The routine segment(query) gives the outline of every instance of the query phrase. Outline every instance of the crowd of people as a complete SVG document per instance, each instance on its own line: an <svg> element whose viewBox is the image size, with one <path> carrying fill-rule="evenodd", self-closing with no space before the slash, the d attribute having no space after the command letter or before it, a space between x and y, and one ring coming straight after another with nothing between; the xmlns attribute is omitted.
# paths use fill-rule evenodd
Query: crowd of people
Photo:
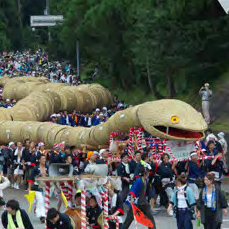
<svg viewBox="0 0 229 229"><path fill-rule="evenodd" d="M227 144L222 131L215 136L208 128L205 140L200 142L200 148L190 153L190 159L186 161L171 161L169 154L163 153L158 161L151 145L147 145L143 148L143 152L135 150L133 160L128 157L128 144L120 148L120 160L111 160L109 149L100 149L99 152L95 151L80 150L74 146L69 146L62 142L53 145L52 149L48 149L43 142L31 142L29 138L24 142L11 142L7 145L0 147L0 171L2 175L0 181L6 187L10 184L11 188L18 190L23 188L28 191L35 191L36 205L34 212L43 224L46 220L47 228L74 229L71 218L67 215L60 212L62 200L58 192L53 193L59 200L57 208L50 208L46 217L43 191L43 187L35 181L38 176L44 177L49 175L49 166L56 163L72 165L73 169L73 175L88 174L93 173L92 166L103 165L107 168L107 176L112 175L121 177L121 190L117 190L112 185L107 186L109 193L109 215L118 216L126 215L125 220L119 222L119 228L128 229L135 218L130 204L135 204L153 224L156 229L155 216L162 208L166 208L169 216L173 216L177 219L177 229L192 229L192 219L201 219L205 229L220 229L223 215L227 215L227 203L221 188L221 182L224 176L228 176L227 158ZM39 50L32 54L27 51L22 53L18 52L0 55L0 76L8 75L12 77L21 76L45 76L52 82L60 82L75 86L85 82L80 81L71 65L66 62L62 63L58 61L50 62L47 54L43 51ZM66 111L60 111L50 116L50 122L64 125L90 127L106 122L115 112L127 108L126 104L115 96L110 107L97 108L91 113L82 114L78 111L74 111L70 114ZM8 229L21 228L30 229L35 228L24 210L20 208L18 201L10 199L6 204L0 191L0 206L6 205L6 209L2 215L2 225ZM104 208L99 204L98 197L90 193L87 197L87 223L90 228L101 228L100 218ZM204 102L205 106L212 94L207 83L199 92ZM81 189L74 190L74 206L70 207L81 209ZM8 99L4 101L0 96L0 107L11 108L17 101ZM116 223L110 219L109 224L110 229L116 228ZM205 108L205 118L209 124L210 118ZM203 154L212 158L200 159ZM99 73L97 67L95 75ZM149 133L144 133L147 138Z"/></svg>
<svg viewBox="0 0 229 229"><path fill-rule="evenodd" d="M31 51L3 53L0 57L0 76L7 75L11 77L26 76L47 77L52 82L58 82L65 83L69 85L78 85L82 83L79 77L77 77L74 69L69 62L50 61L47 52L39 49L33 54Z"/></svg>
<svg viewBox="0 0 229 229"><path fill-rule="evenodd" d="M32 190L36 191L36 216L40 218L41 222L45 222L45 217L44 200L42 194L42 188L36 183L35 178L38 176L47 176L49 172L48 167L54 163L58 163L73 164L73 175L86 174L90 174L92 170L90 168L91 165L107 165L108 169L107 175L115 175L120 177L122 182L122 188L119 192L112 187L108 187L109 191L109 209L111 215L122 216L126 210L127 216L124 222L120 224L120 228L128 229L134 218L131 208L127 209L123 204L130 205L131 202L135 203L138 207L153 223L156 229L154 215L158 213L162 207L166 207L170 216L175 215L178 229L187 229L192 228L192 219L201 217L202 222L206 228L220 228L222 221L222 214L227 215L227 203L221 189L221 181L223 177L228 175L228 170L225 156L227 152L227 143L222 132L218 133L216 137L209 128L206 133L206 137L205 141L201 141L201 150L190 152L190 161L171 162L169 154L163 153L160 160L155 160L154 154L150 145L146 146L143 153L136 151L134 159L130 160L127 152L128 146L124 147L121 153L121 161L113 160L109 157L109 149L101 149L99 152L95 151L82 151L73 146L68 146L63 142L59 144L55 144L52 149L46 149L45 145L41 142L37 144L27 139L24 143L18 142L16 143L12 142L7 146L1 146L0 161L2 173L11 183L11 188L17 189L24 188L29 191ZM98 203L96 197L92 195L87 199L88 206L87 210L88 224L93 228L100 228L98 220L103 209ZM59 211L60 206L56 209L51 209L47 216L50 225L49 228L62 228L55 226L61 222L54 219L57 215L64 217ZM76 190L75 199L76 207L80 207L80 190ZM208 156L214 156L214 158L202 160L199 160L199 154L204 153ZM215 226L209 225L209 219L215 219ZM115 228L115 224L111 220L110 229Z"/></svg>
<svg viewBox="0 0 229 229"><path fill-rule="evenodd" d="M117 104L113 103L109 108L109 110L107 107L103 107L100 111L100 108L96 108L92 113L89 113L83 114L74 110L70 115L67 111L60 111L56 114L52 114L50 117L50 121L57 124L62 125L69 125L74 127L77 126L89 127L94 126L101 124L105 122L114 114L118 111L125 109L127 107L125 103L121 102Z"/></svg>

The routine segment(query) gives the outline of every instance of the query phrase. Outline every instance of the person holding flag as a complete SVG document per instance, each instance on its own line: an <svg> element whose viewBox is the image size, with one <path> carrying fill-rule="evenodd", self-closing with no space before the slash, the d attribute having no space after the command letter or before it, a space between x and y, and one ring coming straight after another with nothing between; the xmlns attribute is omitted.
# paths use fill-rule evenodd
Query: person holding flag
<svg viewBox="0 0 229 229"><path fill-rule="evenodd" d="M123 224L123 229L128 229L130 226L133 220L134 220L143 225L147 226L152 229L156 229L156 226L152 211L150 205L147 201L145 193L146 193L148 178L150 172L149 168L145 167L141 167L141 172L139 169L139 175L140 177L136 180L131 188L130 192L125 203L130 207L127 213L127 216Z"/></svg>

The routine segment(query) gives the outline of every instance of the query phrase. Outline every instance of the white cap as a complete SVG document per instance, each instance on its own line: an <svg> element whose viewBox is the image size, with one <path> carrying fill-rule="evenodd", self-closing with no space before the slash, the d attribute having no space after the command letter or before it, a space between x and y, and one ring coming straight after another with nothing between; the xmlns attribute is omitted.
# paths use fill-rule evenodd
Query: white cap
<svg viewBox="0 0 229 229"><path fill-rule="evenodd" d="M13 144L16 144L14 142L10 142L9 145L10 148Z"/></svg>
<svg viewBox="0 0 229 229"><path fill-rule="evenodd" d="M221 138L224 138L225 134L223 132L219 132L217 135Z"/></svg>
<svg viewBox="0 0 229 229"><path fill-rule="evenodd" d="M100 109L98 108L97 107L95 111L97 112L100 112Z"/></svg>
<svg viewBox="0 0 229 229"><path fill-rule="evenodd" d="M44 146L44 143L43 142L39 142L38 145L38 147Z"/></svg>
<svg viewBox="0 0 229 229"><path fill-rule="evenodd" d="M100 154L96 151L92 151L94 152L94 154L98 155Z"/></svg>
<svg viewBox="0 0 229 229"><path fill-rule="evenodd" d="M6 99L7 102L11 101L9 100L11 99Z"/></svg>
<svg viewBox="0 0 229 229"><path fill-rule="evenodd" d="M99 156L102 156L103 153L107 151L107 149L101 149L99 152Z"/></svg>
<svg viewBox="0 0 229 229"><path fill-rule="evenodd" d="M107 111L107 107L103 107L102 109Z"/></svg>
<svg viewBox="0 0 229 229"><path fill-rule="evenodd" d="M57 113L56 117L60 117L62 115L58 114Z"/></svg>
<svg viewBox="0 0 229 229"><path fill-rule="evenodd" d="M212 138L216 140L217 139L215 135L212 133L207 136L209 140L209 138Z"/></svg>
<svg viewBox="0 0 229 229"><path fill-rule="evenodd" d="M103 113L100 113L99 116L103 116Z"/></svg>
<svg viewBox="0 0 229 229"><path fill-rule="evenodd" d="M56 114L53 114L49 117L51 118L56 117Z"/></svg>

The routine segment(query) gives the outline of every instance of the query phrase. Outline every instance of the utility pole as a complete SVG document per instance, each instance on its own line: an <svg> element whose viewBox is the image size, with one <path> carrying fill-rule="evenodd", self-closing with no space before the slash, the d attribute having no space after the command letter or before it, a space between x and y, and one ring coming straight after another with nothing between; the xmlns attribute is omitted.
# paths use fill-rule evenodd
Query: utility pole
<svg viewBox="0 0 229 229"><path fill-rule="evenodd" d="M80 61L79 46L79 42L77 39L76 44L76 57L77 71L77 78L78 76L80 80Z"/></svg>
<svg viewBox="0 0 229 229"><path fill-rule="evenodd" d="M50 12L49 4L49 0L46 0L46 9L45 7L44 15L48 16ZM50 43L51 39L51 35L49 27L48 28L48 40Z"/></svg>

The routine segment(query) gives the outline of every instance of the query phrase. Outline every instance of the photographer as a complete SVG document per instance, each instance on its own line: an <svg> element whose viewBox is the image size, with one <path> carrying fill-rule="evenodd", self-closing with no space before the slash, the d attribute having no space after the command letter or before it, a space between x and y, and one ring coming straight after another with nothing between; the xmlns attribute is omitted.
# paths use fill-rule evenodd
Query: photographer
<svg viewBox="0 0 229 229"><path fill-rule="evenodd" d="M203 115L207 124L210 124L210 118L209 109L210 103L209 101L212 96L212 90L209 89L209 84L207 83L205 83L203 88L202 86L199 91L199 95L201 96L202 100L202 109Z"/></svg>

